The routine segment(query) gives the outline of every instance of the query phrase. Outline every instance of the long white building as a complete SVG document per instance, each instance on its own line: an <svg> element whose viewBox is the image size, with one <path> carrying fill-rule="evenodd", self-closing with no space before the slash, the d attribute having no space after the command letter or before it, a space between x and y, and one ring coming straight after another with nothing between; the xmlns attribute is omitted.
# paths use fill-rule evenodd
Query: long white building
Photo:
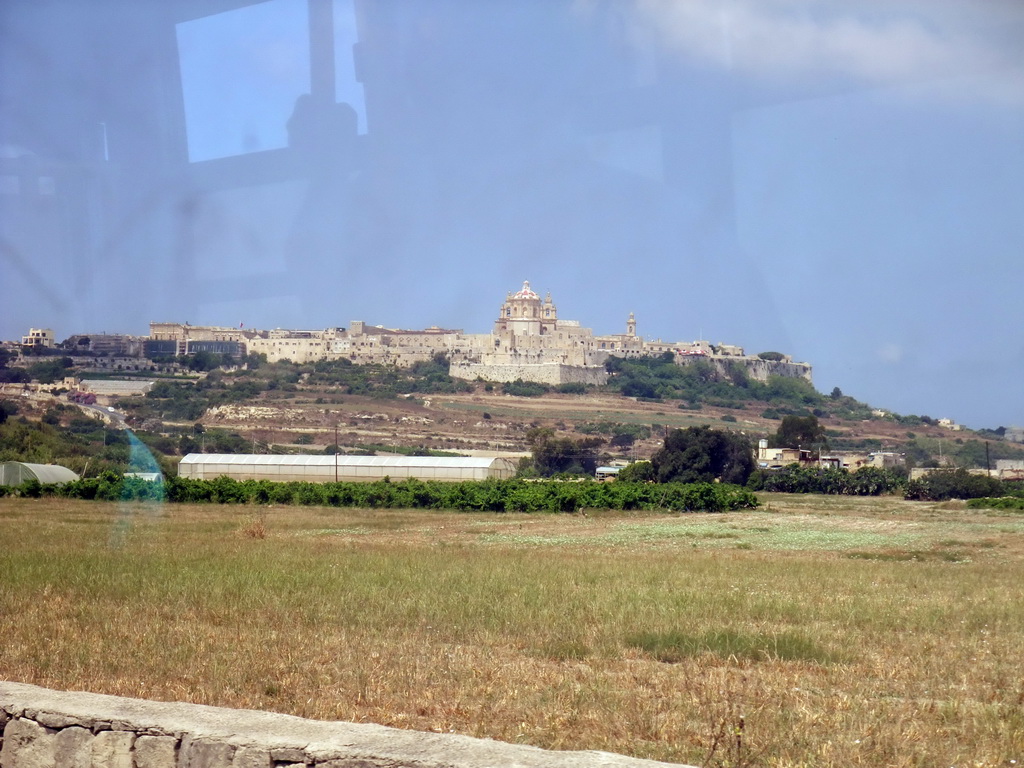
<svg viewBox="0 0 1024 768"><path fill-rule="evenodd" d="M447 457L235 454L187 454L179 463L179 476L194 479L212 479L223 476L238 480L254 480L324 482L344 481L353 482L372 482L388 478L392 480L414 479L456 482L472 480L509 479L516 474L516 464L512 459L493 457Z"/></svg>

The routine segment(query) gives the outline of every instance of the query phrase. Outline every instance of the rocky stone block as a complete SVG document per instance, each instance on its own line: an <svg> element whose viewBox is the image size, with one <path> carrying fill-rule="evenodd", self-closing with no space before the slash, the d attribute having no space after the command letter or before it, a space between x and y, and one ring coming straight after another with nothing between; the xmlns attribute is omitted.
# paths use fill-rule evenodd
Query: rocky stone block
<svg viewBox="0 0 1024 768"><path fill-rule="evenodd" d="M0 750L0 764L5 768L54 768L54 736L41 726L29 719L17 718L9 721L4 728L3 746Z"/></svg>
<svg viewBox="0 0 1024 768"><path fill-rule="evenodd" d="M216 741L185 738L179 751L177 768L230 768L235 751L235 747L226 743Z"/></svg>
<svg viewBox="0 0 1024 768"><path fill-rule="evenodd" d="M93 734L86 728L75 726L62 729L54 735L54 768L91 768L92 760L92 748Z"/></svg>
<svg viewBox="0 0 1024 768"><path fill-rule="evenodd" d="M232 762L232 768L271 768L273 761L271 755L271 751L265 748L255 747L239 747L235 753Z"/></svg>
<svg viewBox="0 0 1024 768"><path fill-rule="evenodd" d="M134 746L134 756L135 768L176 768L177 754L176 756L177 741L174 737L164 736L143 735L136 738Z"/></svg>
<svg viewBox="0 0 1024 768"><path fill-rule="evenodd" d="M115 731L111 730L98 733L94 738L92 745L92 768L133 768L133 762L132 749L135 738L135 734L127 731Z"/></svg>
<svg viewBox="0 0 1024 768"><path fill-rule="evenodd" d="M33 719L42 726L55 729L62 729L74 726L88 727L89 724L79 718L69 716L59 713L41 711L34 714Z"/></svg>

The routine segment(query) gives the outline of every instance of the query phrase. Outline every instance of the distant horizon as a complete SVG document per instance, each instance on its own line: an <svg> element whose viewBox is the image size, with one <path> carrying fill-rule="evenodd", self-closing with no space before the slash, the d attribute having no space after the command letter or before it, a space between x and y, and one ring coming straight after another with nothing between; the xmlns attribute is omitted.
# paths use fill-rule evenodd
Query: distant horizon
<svg viewBox="0 0 1024 768"><path fill-rule="evenodd" d="M240 323L238 326L207 323L194 323L190 321L158 320L153 323L180 323L188 326L260 331L280 330L295 331L314 331L327 330L335 328L348 330L352 321L345 325L329 325L322 327L258 327ZM638 326L637 336L647 340L656 341L688 343L703 341L716 346L727 344L742 347L746 356L753 357L765 352L778 352L791 356L794 362L809 365L812 371L812 379L815 366L813 360L800 360L782 348L753 351L747 349L744 345L722 340L713 343L708 339L692 339L688 341L682 338L669 340L661 337L652 337L641 333ZM822 389L815 380L811 384L819 393L826 394L837 386L846 395L877 409L900 415L918 415L938 419L951 418L945 415L935 415L921 409L902 411L869 401L847 391L839 384ZM463 328L429 325L418 328L371 324L364 320L370 328L385 328L389 330L418 331L435 327L465 334L486 334L492 331L468 331ZM143 337L149 337L148 328L146 334L134 334L117 331L90 331L74 332L65 336L55 343L61 343L72 336L105 335L129 335ZM972 426L953 418L953 422L974 430L1018 427L1016 423L1010 422L980 426ZM610 333L601 333L595 330L595 335L613 335ZM557 299L552 293L552 299L557 307ZM48 326L30 326L34 328L48 328ZM559 318L573 321L577 318ZM581 322L582 327L592 328ZM55 339L59 338L55 331Z"/></svg>
<svg viewBox="0 0 1024 768"><path fill-rule="evenodd" d="M284 326L252 325L243 321L236 324L224 323L193 322L189 320L152 320L147 323L146 332L139 334L123 331L73 331L61 337L52 326L29 325L21 336L28 333L28 328L47 329L53 330L58 344L73 336L102 335L122 335L149 336L149 323L179 323L183 325L229 329L266 331L275 330L298 331L319 331L337 328L348 330L352 322L363 322L369 327L408 331L417 331L435 328L469 334L487 334L492 332L494 320L490 323L492 327L482 331L468 330L465 326L457 327L435 323L416 327L383 324L358 318L353 318L344 324L317 326L308 325ZM642 333L641 314L631 309L622 321L621 326L625 328L628 316L632 314L636 319L638 337L655 341L691 343L704 341L714 346L727 345L742 347L745 354L753 356L765 352L778 352L790 354L781 348L760 349L752 353L744 344L724 339L699 338L653 336ZM594 326L580 318L572 317L559 317L560 321L578 322L582 327L592 329L597 336L614 335L622 331L600 331ZM544 295L551 293L553 301L557 308L559 303L554 293L545 290L538 292ZM797 360L794 355L795 362L810 362ZM10 342L19 343L14 338Z"/></svg>

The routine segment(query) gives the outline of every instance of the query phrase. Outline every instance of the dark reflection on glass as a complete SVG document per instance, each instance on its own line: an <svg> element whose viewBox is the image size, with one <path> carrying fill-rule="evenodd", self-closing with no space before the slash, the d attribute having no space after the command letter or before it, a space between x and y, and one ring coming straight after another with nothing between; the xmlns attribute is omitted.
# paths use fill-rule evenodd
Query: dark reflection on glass
<svg viewBox="0 0 1024 768"><path fill-rule="evenodd" d="M644 333L684 338L705 335L754 350L782 348L816 364L816 381L898 409L943 411L950 391L979 393L959 398L962 421L991 412L1024 373L1024 352L1013 330L1024 322L1019 201L1024 195L1024 93L1020 45L1024 11L1018 3L887 3L868 12L858 3L657 2L313 0L184 0L177 2L13 0L0 4L0 254L6 305L0 319L3 337L18 338L30 327L54 326L60 336L103 329L143 333L150 319L271 327L328 327L360 318L395 326L489 328L494 296L528 278L558 294L567 314L607 332L635 309Z"/></svg>

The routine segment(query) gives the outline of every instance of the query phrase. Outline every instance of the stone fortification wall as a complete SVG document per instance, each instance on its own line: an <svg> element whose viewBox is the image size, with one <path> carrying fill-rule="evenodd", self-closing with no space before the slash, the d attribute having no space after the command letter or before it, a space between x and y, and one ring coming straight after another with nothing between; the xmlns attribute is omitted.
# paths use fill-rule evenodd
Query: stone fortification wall
<svg viewBox="0 0 1024 768"><path fill-rule="evenodd" d="M743 362L746 366L751 377L762 382L766 382L769 376L778 376L792 378L802 378L813 385L812 372L812 365L804 363L762 360L758 358L743 358Z"/></svg>
<svg viewBox="0 0 1024 768"><path fill-rule="evenodd" d="M751 379L765 383L771 375L790 378L802 378L812 384L812 365L803 363L764 360L754 357L710 356L677 357L681 365L693 364L698 361L706 361L713 365L721 375L726 376L729 366L740 365L746 370Z"/></svg>
<svg viewBox="0 0 1024 768"><path fill-rule="evenodd" d="M400 765L421 768L489 768L493 766L517 766L521 768L582 768L593 766L611 768L654 768L668 764L600 752L556 752L464 736L406 731L370 724L314 721L286 715L188 704L149 701L78 692L60 692L29 685L0 681L0 768L395 768Z"/></svg>
<svg viewBox="0 0 1024 768"><path fill-rule="evenodd" d="M607 382L607 373L603 366L575 366L556 363L521 364L492 364L461 362L453 362L450 367L450 373L452 377L470 380L482 379L495 382L511 382L517 380L536 382L551 385L576 382L585 384L602 385Z"/></svg>

